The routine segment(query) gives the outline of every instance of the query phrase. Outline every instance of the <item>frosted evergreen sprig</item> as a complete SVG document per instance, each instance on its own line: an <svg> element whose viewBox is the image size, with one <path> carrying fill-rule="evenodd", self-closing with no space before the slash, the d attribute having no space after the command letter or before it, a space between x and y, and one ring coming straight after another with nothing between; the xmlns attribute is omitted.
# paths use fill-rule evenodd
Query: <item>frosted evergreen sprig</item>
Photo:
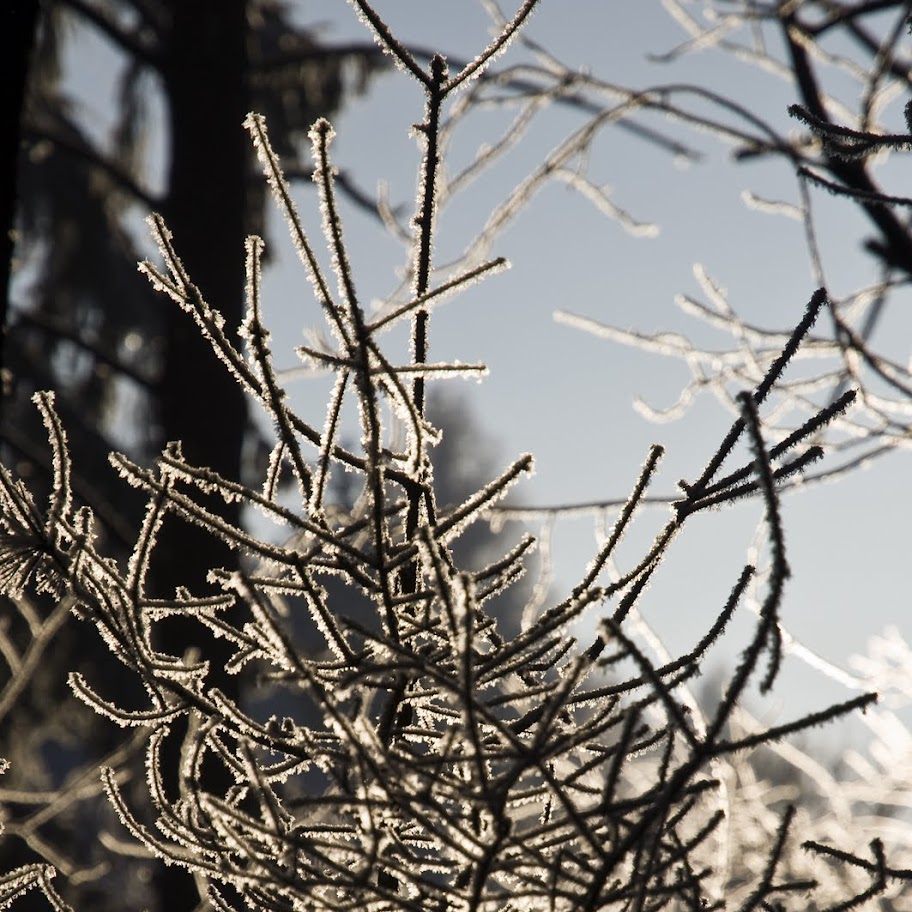
<svg viewBox="0 0 912 912"><path fill-rule="evenodd" d="M771 554L771 567L769 577L769 590L760 610L761 625L770 655L768 672L762 681L760 687L762 693L769 692L781 665L782 640L779 625L779 612L784 584L792 573L786 559L782 525L774 478L769 456L762 435L754 398L745 392L739 397L751 446L756 456L756 469L765 506L765 520L768 530Z"/></svg>
<svg viewBox="0 0 912 912"><path fill-rule="evenodd" d="M300 488L301 503L307 504L311 502L313 484L311 469L305 462L296 434L290 423L284 401L286 393L280 387L274 371L269 343L269 335L264 326L261 311L261 261L264 244L260 238L248 237L246 243L246 280L247 314L240 330L240 334L250 348L251 365L258 377L265 394L265 404L276 426L276 436L282 447L282 455L290 457L293 469Z"/></svg>
<svg viewBox="0 0 912 912"><path fill-rule="evenodd" d="M862 158L884 148L907 151L912 149L912 134L880 134L852 129L823 119L810 111L804 105L793 104L788 107L788 112L792 117L808 126L823 142L826 153L847 160Z"/></svg>
<svg viewBox="0 0 912 912"><path fill-rule="evenodd" d="M769 459L778 459L809 438L813 437L824 427L849 408L857 396L857 390L848 390L831 403L816 413L801 426L769 449ZM699 498L685 505L681 504L679 512L687 513L751 493L759 489L759 481L745 482L755 466L751 463L704 487ZM809 463L822 457L824 451L818 446L813 446L786 464L773 470L773 477L777 481L802 471Z"/></svg>
<svg viewBox="0 0 912 912"><path fill-rule="evenodd" d="M820 450L796 451L849 405L847 396L822 409L777 446L766 446L759 411L826 301L822 290L752 393L741 394L742 415L632 568L615 569L619 544L646 500L662 451L653 447L613 528L605 531L579 583L509 637L497 628L489 600L521 578L534 541L530 535L473 571L463 566L452 547L470 527L485 520L533 464L523 455L452 507L440 509L429 456L440 437L425 416L426 383L470 368L430 361L429 318L436 302L502 267L496 259L432 288L437 207L443 183L443 104L452 93L478 76L512 39L537 3L527 0L478 58L451 77L440 54L424 70L365 0L354 0L381 43L425 92L425 118L417 128L423 148L410 254L409 300L369 320L359 302L335 196L328 121L317 122L311 135L325 239L338 286L333 294L305 232L260 116L245 121L337 348L311 346L302 353L337 374L320 431L295 412L275 369L260 302L262 241L248 238L244 354L186 273L163 220L151 222L167 268L143 266L153 283L189 313L232 375L266 412L275 437L265 477L255 488L185 460L178 442L166 447L153 469L113 455L115 469L148 497L146 512L125 568L99 553L90 513L74 506L66 437L49 397L39 398L54 463L55 488L45 509L5 469L0 475L0 579L23 590L40 571L83 620L95 623L109 648L145 688L146 704L126 709L79 674L71 677L71 689L103 715L144 733L148 806L134 809L112 765L101 773L111 804L134 839L151 853L196 874L214 908L400 910L592 910L603 908L719 907L724 900L713 881L729 802L720 762L871 703L870 694L753 734L732 731L736 711L764 653L771 657L763 687L771 685L780 661L779 611L787 568L777 483L802 469ZM639 607L688 514L757 491L763 500L772 565L760 617L719 705L706 725L688 691L740 604L755 568L744 567L710 629L677 658L654 657L634 633ZM163 520L192 523L240 553L238 568L210 567L206 590L150 599L146 590ZM175 618L224 641L224 671L268 692L279 708L272 714L216 685L205 646L176 657L157 650L157 627ZM782 816L747 889L745 910L809 886L812 881L780 871L792 816ZM207 497L258 509L286 538L276 543L219 516ZM412 321L412 363L396 364L379 345L383 330L404 317ZM358 490L351 504L330 503L330 477L336 469L353 470ZM354 396L362 433L351 451L339 445L342 407ZM588 649L578 649L569 626L586 613L599 613L599 634ZM754 463L715 479L738 439L747 434ZM280 498L282 469L290 464L300 490L294 509ZM884 890L886 861L875 852L875 884L844 907ZM173 745L181 755L173 782L164 775L163 763ZM404 448L391 432L387 406L408 433ZM29 870L11 888L21 892L41 872ZM217 788L206 773L215 766L230 785Z"/></svg>
<svg viewBox="0 0 912 912"><path fill-rule="evenodd" d="M19 867L0 876L0 908L8 908L17 899L22 897L29 891L37 887L44 895L54 912L75 912L61 897L51 882L58 872L51 864L30 864Z"/></svg>
<svg viewBox="0 0 912 912"><path fill-rule="evenodd" d="M763 379L752 394L754 404L761 405L797 350L827 301L825 289L818 289L809 302L804 316L790 336L780 354L773 362ZM699 495L710 481L741 435L745 426L743 418L739 418L733 425L731 429L697 481L692 484L681 482L681 486L690 498Z"/></svg>
<svg viewBox="0 0 912 912"><path fill-rule="evenodd" d="M808 840L803 843L803 848L828 859L862 870L869 874L872 880L871 887L848 900L828 908L825 912L843 912L860 906L869 899L883 892L888 878L908 882L912 881L912 869L895 869L886 863L883 842L878 838L874 838L869 845L873 860L869 861L858 855L819 843L813 840Z"/></svg>
<svg viewBox="0 0 912 912"><path fill-rule="evenodd" d="M844 185L828 179L817 173L809 167L803 166L797 169L798 176L806 179L815 185L828 191L835 196L851 199L867 204L885 206L895 206L912 207L912 198L888 194L875 190L870 191ZM908 145L912 146L912 139L908 139Z"/></svg>

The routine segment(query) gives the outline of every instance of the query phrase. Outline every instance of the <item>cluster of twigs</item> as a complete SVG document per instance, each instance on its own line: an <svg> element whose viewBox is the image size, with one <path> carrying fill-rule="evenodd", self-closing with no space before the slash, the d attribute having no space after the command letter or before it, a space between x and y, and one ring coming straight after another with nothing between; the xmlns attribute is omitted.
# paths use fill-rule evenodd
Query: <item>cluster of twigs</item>
<svg viewBox="0 0 912 912"><path fill-rule="evenodd" d="M656 60L671 66L692 54L718 52L721 63L744 66L744 90L764 76L788 80L801 100L787 111L793 119L781 124L745 101L700 85L676 82L637 91L585 76L574 79L575 101L591 110L589 129L605 118L626 118L637 126L654 111L730 146L735 162L780 161L797 179L795 199L769 199L747 192L744 201L761 212L800 221L805 237L809 263L817 284L830 290L828 324L809 337L798 357L809 362L806 371L777 388L778 404L768 426L777 435L786 435L824 403L834 403L850 387L859 390L856 407L833 423L826 445L841 456L808 475L805 480L834 479L908 445L912 406L912 373L886 339L875 345L874 335L886 325L892 301L901 310L912 263L912 239L905 214L912 200L888 187L874 169L878 155L912 148L910 134L890 131L883 122L912 87L909 63L909 8L902 0L835 6L815 0L771 5L754 2L686 4L671 0L667 7L688 36L682 43ZM560 320L616 342L681 362L691 375L673 406L659 410L642 401L639 409L652 420L679 419L702 393L709 392L730 410L737 411L737 391L758 381L787 338L787 331L749 319L701 267L696 275L704 300L680 294L677 305L689 316L733 340L721 351L699 342L699 329L690 334L630 330L577 314L561 313ZM824 250L820 237L824 217L816 213L815 194L822 189L853 204L873 233L864 243L879 275L865 286L838 291L826 268L845 254ZM700 154L677 133L662 133L655 140L679 155L695 161ZM537 84L557 82L569 71L551 60L546 77L537 73ZM830 49L839 36L848 39L845 54ZM806 131L789 130L798 121ZM910 107L903 109L908 128Z"/></svg>
<svg viewBox="0 0 912 912"><path fill-rule="evenodd" d="M365 0L354 1L383 48L423 89L426 101L410 301L371 321L355 289L336 204L328 122L319 121L311 133L325 235L337 284L334 294L300 222L261 117L245 122L334 339L335 349L302 348L301 356L332 368L337 378L321 431L294 412L277 378L260 308L260 240L247 240L248 307L241 350L187 274L163 220L149 220L166 268L143 264L152 283L188 312L236 380L272 419L276 444L260 491L191 463L173 443L150 470L116 454L110 460L124 479L147 495L146 517L126 567L104 556L95 540L92 514L73 500L66 435L48 392L36 396L53 454L54 487L46 507L6 468L0 469L0 585L11 594L37 587L92 625L145 689L144 706L125 705L104 695L104 682L71 675L73 692L118 724L143 730L154 823L134 812L112 765L100 771L108 797L136 843L197 875L202 897L215 909L528 910L724 908L732 883L718 852L730 823L720 765L728 758L872 704L873 693L760 731L740 732L731 724L750 684L773 687L781 657L779 614L788 567L776 487L821 455L812 438L850 404L846 393L773 447L765 440L760 409L827 301L821 290L758 386L738 397L740 415L640 562L606 585L602 573L642 503L662 452L651 450L632 493L577 587L504 640L486 606L521 576L534 540L526 536L493 564L471 573L458 567L451 546L469 526L486 518L533 462L524 455L462 503L443 512L437 502L428 453L440 436L425 415L426 380L483 368L428 362L429 312L441 299L505 265L494 259L434 288L431 283L442 105L502 51L536 3L529 0L480 57L451 77L441 56L422 69ZM704 658L723 633L756 570L744 566L712 628L684 656L656 664L625 624L689 515L755 493L763 501L772 570L758 620L718 705L707 717L689 694ZM177 590L172 598L150 598L145 582L161 524L168 514L199 526L243 555L240 571L211 570L212 594ZM156 648L158 625L177 614L231 645L226 670L283 695L295 712L263 718L214 687L206 653L166 654ZM743 910L805 901L815 882L784 865L796 811L786 806L764 851L764 869L743 891ZM893 872L876 843L871 863L824 844L809 847L858 871L846 894L847 907L885 890ZM283 532L279 545L221 519L205 502L212 495L255 508ZM57 908L68 908L50 884L51 868L36 864L0 879L3 902L37 885ZM381 333L404 319L412 325L412 362L394 365L381 348ZM326 496L331 475L345 471L359 479L360 494L351 510L331 509ZM567 630L585 611L603 611L596 640L579 650ZM340 444L340 414L353 395L361 423L360 448ZM164 745L179 732L182 739L177 795L162 768ZM306 613L319 649L291 637L288 611ZM722 475L722 465L743 438L753 451L750 463ZM367 598L373 617L354 617L346 593ZM290 472L296 492L293 508L279 481Z"/></svg>

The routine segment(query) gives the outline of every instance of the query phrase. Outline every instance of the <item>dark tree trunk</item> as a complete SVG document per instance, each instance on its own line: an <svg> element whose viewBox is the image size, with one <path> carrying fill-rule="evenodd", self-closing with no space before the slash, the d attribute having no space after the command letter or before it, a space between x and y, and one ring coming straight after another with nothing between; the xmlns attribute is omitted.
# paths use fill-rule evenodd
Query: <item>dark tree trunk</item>
<svg viewBox="0 0 912 912"><path fill-rule="evenodd" d="M242 318L244 286L244 239L247 220L247 170L250 159L248 138L241 124L248 110L247 93L246 12L244 0L180 0L171 4L172 22L170 41L163 71L170 108L171 159L165 215L181 260L208 303L225 315L225 329L233 335ZM232 480L240 477L242 445L247 421L244 397L191 319L170 301L162 301L166 308L166 355L158 401L161 441L181 440L186 457L195 464L209 466ZM235 555L211 536L173 516L166 519L153 565L153 585L160 595L170 598L179 584L197 593L207 590L206 575L210 568L237 564ZM176 866L162 867L157 882L159 897L169 912L190 912L199 901L191 876ZM178 656L200 636L199 625L175 621L163 629L157 648ZM225 642L212 639L203 648L212 661L210 682L234 701L239 697L236 681L219 667L227 656ZM167 740L163 769L178 770L182 726ZM207 505L233 524L239 521L238 506L213 499ZM203 785L217 792L228 786L224 770L212 768ZM175 790L173 777L166 783Z"/></svg>
<svg viewBox="0 0 912 912"><path fill-rule="evenodd" d="M208 303L223 313L228 331L233 333L242 318L244 283L244 239L247 220L246 178L250 147L241 123L247 113L245 31L245 0L181 0L172 4L172 35L163 74L170 105L171 157L166 215L180 257ZM243 395L190 319L171 302L162 302L166 308L166 356L160 391L159 419L162 442L181 439L188 460L211 467L232 480L239 477L247 411ZM170 523L157 576L164 591L176 584L202 588L208 568L232 561L231 555L210 537L183 523ZM221 505L220 512L230 521L237 521L237 505Z"/></svg>

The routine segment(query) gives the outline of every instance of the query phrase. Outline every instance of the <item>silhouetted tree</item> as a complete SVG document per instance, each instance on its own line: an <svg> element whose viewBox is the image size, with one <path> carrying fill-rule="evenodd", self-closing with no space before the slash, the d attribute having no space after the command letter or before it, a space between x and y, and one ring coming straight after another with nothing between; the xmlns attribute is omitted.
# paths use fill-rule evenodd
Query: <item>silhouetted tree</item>
<svg viewBox="0 0 912 912"><path fill-rule="evenodd" d="M37 22L28 4L13 4L13 28L4 33L23 77L31 48L31 77L23 94L13 80L13 99L25 97L19 142L3 144L19 165L16 254L12 286L12 307L4 312L2 362L8 372L0 422L0 450L41 488L52 469L41 450L44 432L29 400L37 389L54 389L73 449L86 457L74 477L75 496L92 507L103 533L122 559L142 520L143 500L112 473L105 456L114 447L147 462L170 440L182 440L188 457L238 478L263 446L247 416L246 401L184 313L161 304L135 266L140 256L130 221L154 208L166 213L202 295L223 312L232 333L240 323L243 303L245 235L262 229L264 194L252 171L253 157L240 124L253 105L270 112L283 153L296 165L312 119L336 111L347 89L356 90L379 63L372 47L323 48L293 20L293 9L271 0L99 0L48 0ZM122 743L121 735L74 703L65 682L67 668L98 666L114 691L126 685L81 626L61 623L26 695L6 708L0 743L16 740L14 786L27 769L50 788ZM177 584L205 590L210 567L234 565L234 553L187 523L167 519L149 588L162 596L172 595ZM70 43L87 37L112 49L113 126L108 137L92 132L73 93L64 59ZM47 822L42 833L74 852L84 818ZM193 644L188 627L176 621L159 631L163 651L179 655ZM159 891L181 907L180 886L165 869ZM216 499L209 506L228 522L239 521L238 505ZM149 122L157 103L165 115L154 145ZM40 600L35 605L37 617L46 620L51 607ZM234 678L223 676L222 686L236 697ZM14 636L23 648L30 635L25 628ZM17 175L12 163L3 169L4 181ZM4 225L14 224L10 208Z"/></svg>

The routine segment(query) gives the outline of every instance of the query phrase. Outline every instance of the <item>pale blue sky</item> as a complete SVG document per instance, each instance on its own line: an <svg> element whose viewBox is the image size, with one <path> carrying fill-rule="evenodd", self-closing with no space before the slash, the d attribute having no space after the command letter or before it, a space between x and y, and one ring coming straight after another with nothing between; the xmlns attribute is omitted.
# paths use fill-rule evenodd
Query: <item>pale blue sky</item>
<svg viewBox="0 0 912 912"><path fill-rule="evenodd" d="M707 396L675 424L649 425L631 406L637 396L663 407L675 401L687 373L679 364L630 350L554 322L555 309L571 310L628 329L691 332L720 347L728 338L707 332L675 307L679 292L702 297L691 270L699 262L728 291L731 304L751 323L786 330L799 319L814 287L799 223L747 209L742 191L796 201L795 183L784 164L733 165L725 148L712 138L675 126L674 133L704 153L703 163L682 169L671 157L617 130L605 130L592 148L590 173L613 186L612 200L637 218L660 226L656 238L632 237L563 184L545 188L494 245L491 254L508 256L514 268L442 306L431 321L431 359L487 362L491 374L480 385L458 380L504 465L524 451L535 454L537 473L518 493L530 505L624 497L631 488L651 442L663 443L668 452L653 493L672 493L677 479L696 476L732 418ZM910 638L907 556L909 537L909 456L899 452L835 485L817 486L788 497L783 505L792 576L782 613L786 624L808 647L841 664L886 625L895 624ZM711 51L662 66L646 58L674 47L685 35L656 0L544 0L527 33L568 65L630 87L694 81L727 94L789 131L786 106L795 99L788 84ZM716 616L745 560L762 506L754 503L691 519L641 605L645 616L673 652L691 648ZM351 101L336 121L336 162L369 191L386 180L392 202L413 205L418 149L407 128L421 117L422 95L401 73L392 71L374 80L366 96ZM556 109L543 114L518 148L440 217L438 252L444 258L460 253L498 202L559 140L582 122L579 114ZM405 41L471 57L489 38L482 5L466 0L388 0L376 6ZM267 277L266 298L278 363L291 366L302 329L320 319L278 219L271 233L275 263ZM861 226L850 204L817 194L815 201L828 281L834 294L843 294L874 277L873 266L859 251ZM346 233L362 301L385 298L394 288L407 251L362 213L346 205ZM592 519L563 522L556 533L557 592L571 585L596 548ZM854 695L790 670L768 706L785 718L827 697L842 699ZM324 23L323 40L334 42L365 37L353 9L341 0L302 4L302 21ZM98 123L104 120L105 63L82 48L73 64ZM464 164L497 126L496 115L470 118L452 152ZM324 382L305 380L292 385L293 400L310 423L322 426ZM662 509L644 512L622 555L633 558L666 519ZM887 331L888 349L903 362L909 357L910 320L897 314ZM732 662L744 644L745 624L736 623L718 658ZM298 205L318 238L315 193L300 187ZM893 128L900 129L902 98L895 105ZM516 47L501 62L519 59Z"/></svg>
<svg viewBox="0 0 912 912"><path fill-rule="evenodd" d="M814 288L799 222L757 213L744 206L742 190L794 201L798 193L785 165L732 165L726 148L704 134L674 130L705 155L703 163L681 170L669 156L615 130L606 130L593 148L591 172L614 187L612 200L639 219L659 224L658 238L634 238L561 184L545 189L491 250L512 260L513 269L441 308L431 322L432 359L484 360L492 372L481 386L466 384L465 391L506 461L524 451L535 453L537 473L521 494L528 503L543 504L625 496L652 441L666 445L667 457L654 491L671 492L677 479L695 476L730 423L730 416L707 397L677 424L649 425L630 406L636 396L665 407L675 400L686 372L680 365L582 334L553 320L554 309L568 309L630 329L698 332L719 347L728 340L708 334L674 307L677 292L702 297L691 272L696 262L728 290L730 301L749 322L783 330L798 319ZM783 509L793 574L784 609L785 624L811 648L842 664L850 653L864 648L868 635L891 623L910 635L906 555L908 539L908 455L899 453L836 485L819 486L787 498ZM647 54L670 50L685 36L657 2L545 1L530 23L528 34L567 64L629 87L693 81L728 94L788 132L787 105L795 100L789 84L711 52L667 65L649 63ZM696 518L677 543L643 604L644 613L673 650L688 648L716 614L744 560L761 507L756 503ZM337 120L337 161L370 189L380 178L389 182L392 201L409 203L413 195L417 148L404 132L421 110L417 89L398 72L377 80L366 98L351 103ZM493 203L582 119L563 111L550 112L480 191L441 215L439 248L446 255L467 243ZM472 56L488 37L484 18L470 14L474 4L399 0L378 5L407 41ZM817 195L815 201L828 281L835 294L843 294L874 277L873 267L858 251L861 235L851 205ZM392 271L404 263L404 253L395 242L378 240L376 226L354 212L347 226L363 297L381 297L396 285ZM559 582L569 586L596 547L591 520L567 522L557 535ZM327 3L327 37L356 38L361 28L348 6ZM660 510L643 513L627 554L649 541L665 517ZM479 117L457 150L465 160L479 143L490 140ZM894 323L899 359L908 358L909 320ZM785 694L817 685L801 675L775 697L792 708ZM726 649L732 659L742 647L735 627ZM286 280L275 275L277 294Z"/></svg>

